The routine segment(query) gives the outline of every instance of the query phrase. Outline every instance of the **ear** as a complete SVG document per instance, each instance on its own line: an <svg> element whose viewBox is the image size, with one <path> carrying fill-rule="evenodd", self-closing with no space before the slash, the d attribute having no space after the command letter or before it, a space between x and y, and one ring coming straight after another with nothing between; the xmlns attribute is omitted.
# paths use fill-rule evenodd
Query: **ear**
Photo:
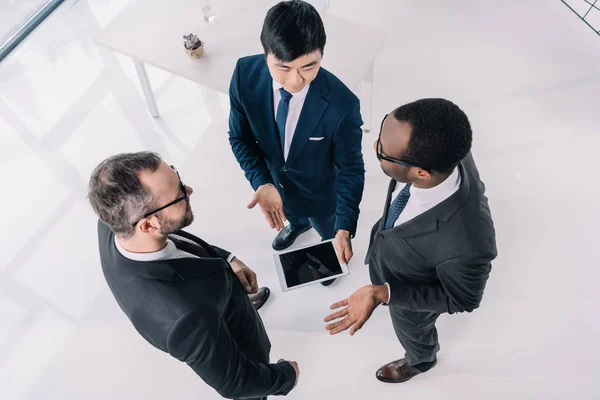
<svg viewBox="0 0 600 400"><path fill-rule="evenodd" d="M138 229L144 233L154 233L160 228L157 224L157 218L154 216L150 216L150 217L142 219L138 224Z"/></svg>
<svg viewBox="0 0 600 400"><path fill-rule="evenodd" d="M432 177L431 173L426 170L421 168L417 168L417 171L416 171L418 179L421 180L426 181L431 179Z"/></svg>

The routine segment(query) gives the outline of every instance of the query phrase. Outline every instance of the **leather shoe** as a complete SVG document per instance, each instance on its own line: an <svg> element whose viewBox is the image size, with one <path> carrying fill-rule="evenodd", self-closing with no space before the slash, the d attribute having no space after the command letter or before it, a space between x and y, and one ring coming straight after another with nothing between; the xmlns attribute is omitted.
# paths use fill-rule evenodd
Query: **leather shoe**
<svg viewBox="0 0 600 400"><path fill-rule="evenodd" d="M382 367L376 372L376 376L378 380L387 383L399 383L407 381L422 372L413 367L405 365L405 359L401 359L387 364ZM434 361L430 368L432 368L436 365L437 361Z"/></svg>
<svg viewBox="0 0 600 400"><path fill-rule="evenodd" d="M311 225L310 224L301 230L297 231L292 231L291 225L284 227L278 234L273 242L272 246L274 250L279 251L283 250L291 246L300 235L305 232L311 229Z"/></svg>
<svg viewBox="0 0 600 400"><path fill-rule="evenodd" d="M248 295L254 306L256 310L258 310L265 304L268 299L270 295L270 289L267 287L263 287L259 289L257 293Z"/></svg>

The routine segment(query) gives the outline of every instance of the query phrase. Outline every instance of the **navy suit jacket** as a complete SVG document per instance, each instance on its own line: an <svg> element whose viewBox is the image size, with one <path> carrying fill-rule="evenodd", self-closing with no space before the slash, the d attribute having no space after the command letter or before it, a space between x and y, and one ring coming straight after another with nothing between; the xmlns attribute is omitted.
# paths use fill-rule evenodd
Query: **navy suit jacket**
<svg viewBox="0 0 600 400"><path fill-rule="evenodd" d="M255 55L238 60L230 86L230 99L229 138L234 154L254 190L265 184L271 183L279 190L286 210L298 217L326 217L336 214L335 231L342 229L355 233L364 186L364 164L362 154L362 121L358 99L337 77L321 67L316 78L311 82L291 145L287 160L285 160L274 117L273 82L264 55Z"/></svg>

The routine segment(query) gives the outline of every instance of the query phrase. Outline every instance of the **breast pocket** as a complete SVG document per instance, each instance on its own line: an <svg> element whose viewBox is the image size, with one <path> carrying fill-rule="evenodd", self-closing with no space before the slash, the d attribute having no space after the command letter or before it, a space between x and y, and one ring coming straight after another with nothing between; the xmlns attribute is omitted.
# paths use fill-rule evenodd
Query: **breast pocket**
<svg viewBox="0 0 600 400"><path fill-rule="evenodd" d="M400 274L413 279L424 280L428 280L431 278L432 270L426 258L415 251L406 240L405 238L401 238L395 245L393 248L394 253L404 262L399 264L401 267Z"/></svg>
<svg viewBox="0 0 600 400"><path fill-rule="evenodd" d="M313 136L309 138L304 147L301 154L297 161L302 167L308 177L316 183L322 181L325 175L329 175L331 173L332 161L330 141L328 137Z"/></svg>
<svg viewBox="0 0 600 400"><path fill-rule="evenodd" d="M402 238L401 243L401 247L402 251L406 256L408 259L417 264L424 263L428 262L426 257L422 255L414 249L407 240L406 238Z"/></svg>

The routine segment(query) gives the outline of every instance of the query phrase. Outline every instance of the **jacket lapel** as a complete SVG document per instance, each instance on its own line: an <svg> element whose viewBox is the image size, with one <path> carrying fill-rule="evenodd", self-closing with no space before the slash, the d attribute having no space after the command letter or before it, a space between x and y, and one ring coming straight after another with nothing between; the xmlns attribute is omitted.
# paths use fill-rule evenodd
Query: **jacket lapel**
<svg viewBox="0 0 600 400"><path fill-rule="evenodd" d="M394 179L391 179L391 180L388 187L388 191L384 208L383 216L380 222L378 230L381 231L384 229L387 218L390 205L392 201L391 197L396 187L397 183Z"/></svg>
<svg viewBox="0 0 600 400"><path fill-rule="evenodd" d="M229 264L223 260L210 244L207 243L198 237L185 231L181 230L174 233L176 235L192 241L206 250L212 258L203 258L199 259L193 258L186 258L170 260L171 267L180 278L184 280L203 277L222 270L229 268Z"/></svg>
<svg viewBox="0 0 600 400"><path fill-rule="evenodd" d="M380 234L384 229L390 204L391 204L391 198L392 194L395 189L396 185L396 181L393 179L391 179L388 188L388 190L382 218L377 222L376 222L371 231L369 246L367 252L364 263L368 264L373 247L372 245L376 236Z"/></svg>
<svg viewBox="0 0 600 400"><path fill-rule="evenodd" d="M216 272L223 271L229 268L229 264L221 258L204 258L200 259L194 258L182 258L178 259L168 260L170 266L177 276L183 280L200 278L207 276Z"/></svg>
<svg viewBox="0 0 600 400"><path fill-rule="evenodd" d="M212 257L216 258L220 258L219 254L216 252L212 246L204 241L198 237L190 233L183 230L178 230L180 231L174 232L174 235L182 237L192 241L200 246L206 250L211 256Z"/></svg>
<svg viewBox="0 0 600 400"><path fill-rule="evenodd" d="M469 177L462 162L458 167L461 175L461 185L457 192L436 206L422 214L403 224L388 230L388 234L395 237L410 237L422 235L437 230L438 226L438 220L446 222L453 215L463 206L467 199L470 192L470 184ZM387 210L389 207L389 195L385 213L387 216Z"/></svg>
<svg viewBox="0 0 600 400"><path fill-rule="evenodd" d="M265 140L260 142L266 144L270 147L267 151L268 154L278 155L279 160L282 165L284 161L279 137L276 126L275 120L273 90L273 81L265 61L263 68L260 69L256 77L255 94L256 103L255 106L262 122Z"/></svg>
<svg viewBox="0 0 600 400"><path fill-rule="evenodd" d="M437 230L436 206L426 212L399 226L389 229L389 235L396 237L406 237L417 236L432 232Z"/></svg>
<svg viewBox="0 0 600 400"><path fill-rule="evenodd" d="M322 117L329 104L325 96L330 91L324 74L322 68L315 79L310 85L299 119L292 141L286 164L288 165L292 164L308 141Z"/></svg>

